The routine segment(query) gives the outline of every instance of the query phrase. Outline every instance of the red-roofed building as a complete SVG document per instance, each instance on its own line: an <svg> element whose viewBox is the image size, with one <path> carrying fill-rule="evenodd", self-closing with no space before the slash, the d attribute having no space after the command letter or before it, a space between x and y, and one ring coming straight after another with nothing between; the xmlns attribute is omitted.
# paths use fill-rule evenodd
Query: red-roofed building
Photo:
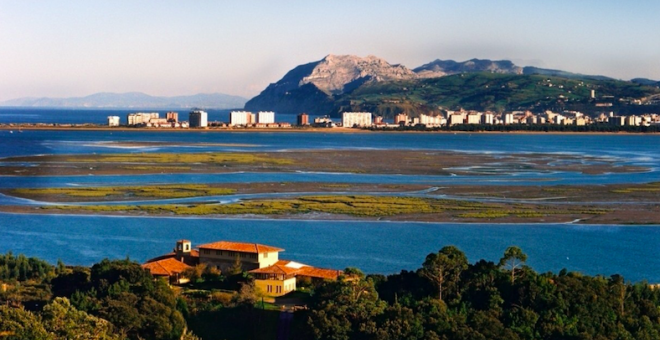
<svg viewBox="0 0 660 340"><path fill-rule="evenodd" d="M281 260L270 266L249 271L255 279L255 285L268 295L273 296L281 296L296 290L296 286L297 278L304 277L308 277L313 281L336 280L338 276L342 274L343 271L311 267L307 265L291 261Z"/></svg>
<svg viewBox="0 0 660 340"><path fill-rule="evenodd" d="M295 290L297 278L306 277L312 281L335 280L342 272L337 270L318 268L287 260L279 260L279 253L285 249L254 243L250 243L223 241L205 244L198 246L198 250L192 249L191 242L187 240L178 240L173 252L148 260L142 267L148 269L154 276L169 277L171 283L185 283L184 279L179 275L186 269L201 264L212 266L224 271L234 266L238 260L244 271L249 271L255 279L255 284L267 294L273 296L281 296Z"/></svg>
<svg viewBox="0 0 660 340"><path fill-rule="evenodd" d="M151 274L155 277L161 277L166 278L172 283L178 284L187 282L187 280L182 278L180 274L187 269L192 267L172 257L168 258L162 259L147 263L141 266L145 269L149 270Z"/></svg>
<svg viewBox="0 0 660 340"><path fill-rule="evenodd" d="M278 262L278 253L285 249L254 243L245 243L237 242L221 241L219 242L204 244L199 246L200 262L207 265L214 266L223 271L233 266L238 260L243 270L248 271L273 265Z"/></svg>

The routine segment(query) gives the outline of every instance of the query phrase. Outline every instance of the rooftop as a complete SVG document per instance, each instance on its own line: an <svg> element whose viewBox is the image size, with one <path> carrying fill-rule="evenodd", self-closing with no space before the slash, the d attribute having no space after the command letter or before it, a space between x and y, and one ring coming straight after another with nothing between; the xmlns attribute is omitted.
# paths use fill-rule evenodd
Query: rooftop
<svg viewBox="0 0 660 340"><path fill-rule="evenodd" d="M164 259L151 262L142 265L142 268L148 269L152 275L159 276L171 276L177 273L180 273L186 269L191 267L188 265L173 258L168 258Z"/></svg>
<svg viewBox="0 0 660 340"><path fill-rule="evenodd" d="M280 248L254 243L247 243L224 241L217 242L205 244L198 246L198 249L207 249L220 250L233 251L247 253L262 253L279 252L285 250Z"/></svg>

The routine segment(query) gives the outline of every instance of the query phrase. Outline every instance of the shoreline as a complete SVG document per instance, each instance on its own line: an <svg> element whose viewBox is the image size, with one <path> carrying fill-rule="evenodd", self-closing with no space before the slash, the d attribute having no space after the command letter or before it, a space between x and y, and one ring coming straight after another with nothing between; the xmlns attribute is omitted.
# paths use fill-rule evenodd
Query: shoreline
<svg viewBox="0 0 660 340"><path fill-rule="evenodd" d="M403 131L393 130L371 130L339 127L331 128L312 127L256 128L167 128L146 128L112 127L99 126L93 127L74 127L68 126L64 127L54 126L33 126L17 124L13 126L4 125L0 126L0 131L12 131L16 130L31 131L99 131L122 132L172 132L176 133L185 132L242 133L284 133L288 132L301 133L358 133L362 134L371 133L394 133L417 134L459 134L463 135L480 134L508 134L531 135L643 135L660 136L660 132L633 132L625 131L607 132L597 131L591 132L579 131L526 131L522 130L518 131L425 131L407 130Z"/></svg>

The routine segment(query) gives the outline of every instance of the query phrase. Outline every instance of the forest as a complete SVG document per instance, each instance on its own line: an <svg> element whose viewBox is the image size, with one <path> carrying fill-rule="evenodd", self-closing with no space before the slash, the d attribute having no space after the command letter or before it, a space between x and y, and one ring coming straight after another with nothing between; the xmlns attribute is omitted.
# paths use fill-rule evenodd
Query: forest
<svg viewBox="0 0 660 340"><path fill-rule="evenodd" d="M172 286L162 279L155 279L137 263L128 259L102 261L90 267L53 265L38 259L10 253L0 256L0 339L229 339L535 339L660 339L660 290L645 282L628 283L622 276L590 276L564 270L557 273L538 273L526 265L527 255L515 245L507 248L499 262L480 260L471 264L460 248L446 246L422 259L417 270L388 275L366 275L356 268L347 268L338 280L318 283L300 282L296 296L304 299L306 307L295 311L290 322L283 322L282 314L289 313L263 301L263 293L256 289L250 276L239 269L224 273L199 266L185 273L192 279L186 285Z"/></svg>

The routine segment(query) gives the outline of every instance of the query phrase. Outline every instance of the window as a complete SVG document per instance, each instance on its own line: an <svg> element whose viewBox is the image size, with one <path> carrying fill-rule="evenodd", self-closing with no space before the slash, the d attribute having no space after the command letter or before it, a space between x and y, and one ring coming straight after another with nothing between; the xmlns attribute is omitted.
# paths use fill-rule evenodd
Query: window
<svg viewBox="0 0 660 340"><path fill-rule="evenodd" d="M220 256L224 255L223 254L221 250L216 250L216 255Z"/></svg>
<svg viewBox="0 0 660 340"><path fill-rule="evenodd" d="M231 251L228 251L227 254L227 256L232 257L236 256L235 255L235 252Z"/></svg>
<svg viewBox="0 0 660 340"><path fill-rule="evenodd" d="M276 293L282 293L282 287L280 286L276 286Z"/></svg>
<svg viewBox="0 0 660 340"><path fill-rule="evenodd" d="M250 258L252 259L256 259L257 258L257 254L250 254Z"/></svg>
<svg viewBox="0 0 660 340"><path fill-rule="evenodd" d="M247 257L246 256L246 254L244 253L240 253L240 257L243 258Z"/></svg>
<svg viewBox="0 0 660 340"><path fill-rule="evenodd" d="M202 253L207 255L210 254L210 250L206 249L204 249L203 248Z"/></svg>
<svg viewBox="0 0 660 340"><path fill-rule="evenodd" d="M267 285L267 291L268 293L272 293L272 285Z"/></svg>
<svg viewBox="0 0 660 340"><path fill-rule="evenodd" d="M268 253L264 253L264 258L268 258Z"/></svg>

